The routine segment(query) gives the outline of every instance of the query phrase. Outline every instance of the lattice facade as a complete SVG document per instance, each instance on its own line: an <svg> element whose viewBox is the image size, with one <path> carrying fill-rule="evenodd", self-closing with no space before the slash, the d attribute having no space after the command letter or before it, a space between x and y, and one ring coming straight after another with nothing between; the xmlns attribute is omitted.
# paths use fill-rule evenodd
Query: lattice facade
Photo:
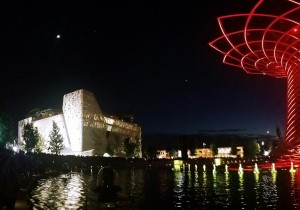
<svg viewBox="0 0 300 210"><path fill-rule="evenodd" d="M19 121L19 127L18 136L19 142L22 142L22 131L25 124L31 121L38 130L45 142L49 142L49 135L52 128L52 122L55 121L60 129L66 147L62 154L98 155L102 156L103 154L108 152L116 156L125 156L123 145L123 141L127 138L136 143L139 151L139 157L141 157L141 128L133 123L125 122L117 118L108 117L103 114L94 96L94 94L86 90L78 90L64 95L63 100L62 113L53 112L48 109L42 116L39 111L38 111L31 116L23 120Z"/></svg>
<svg viewBox="0 0 300 210"><path fill-rule="evenodd" d="M284 143L277 149L284 155L295 158L300 157L300 75L300 7L300 0L267 0L269 1L260 0L248 14L237 14L222 16L217 19L221 30L222 35L208 44L223 55L223 63L241 68L247 73L252 74L260 74L272 76L278 78L287 78L287 102L286 131Z"/></svg>

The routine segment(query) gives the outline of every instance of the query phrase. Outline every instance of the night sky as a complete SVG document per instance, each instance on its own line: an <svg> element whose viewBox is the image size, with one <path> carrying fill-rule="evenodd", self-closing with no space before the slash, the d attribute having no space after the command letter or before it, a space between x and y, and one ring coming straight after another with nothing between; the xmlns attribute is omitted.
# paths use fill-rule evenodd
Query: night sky
<svg viewBox="0 0 300 210"><path fill-rule="evenodd" d="M154 133L192 134L204 132L227 132L249 134L264 134L268 131L275 135L275 126L279 125L283 133L285 122L285 94L286 84L285 80L260 75L256 76L246 74L240 69L224 65L220 54L207 44L220 35L216 17L229 14L250 11L256 2L252 0L180 1L67 1L23 1L9 1L11 5L1 5L0 66L0 99L8 106L16 125L30 111L35 108L61 108L63 95L79 89L86 89L93 92L103 112L111 114L123 112L133 113L136 122L141 126L143 134Z"/></svg>

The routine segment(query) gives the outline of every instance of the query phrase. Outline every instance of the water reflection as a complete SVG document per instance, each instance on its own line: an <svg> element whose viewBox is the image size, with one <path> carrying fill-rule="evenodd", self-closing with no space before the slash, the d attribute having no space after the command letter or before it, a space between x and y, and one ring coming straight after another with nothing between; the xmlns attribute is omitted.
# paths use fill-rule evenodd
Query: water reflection
<svg viewBox="0 0 300 210"><path fill-rule="evenodd" d="M32 196L30 202L32 205L32 209L79 209L83 207L84 203L84 185L83 181L82 176L77 175L73 175L69 176L63 175L49 179L43 179L39 180L37 185L35 189L31 192Z"/></svg>
<svg viewBox="0 0 300 210"><path fill-rule="evenodd" d="M256 205L259 205L259 202L256 201L258 201L260 197L260 192L259 194L260 190L260 184L259 180L260 182L259 178L260 174L258 173L254 173L254 181L255 179L254 189L255 197Z"/></svg>
<svg viewBox="0 0 300 210"><path fill-rule="evenodd" d="M177 198L174 201L174 207L177 208L181 208L183 204L183 199L184 183L184 179L185 173L177 172L175 172L174 181L175 185L174 190L174 196Z"/></svg>
<svg viewBox="0 0 300 210"><path fill-rule="evenodd" d="M131 169L125 170L119 170L119 184L122 189L120 196L119 205L118 209L215 209L219 208L238 209L283 209L300 208L300 175L299 171L290 174L289 170L273 173L269 170L253 173L253 171L244 171L242 174L237 171L230 171L227 173L216 171L216 173L191 171L173 171L165 169L153 170ZM60 176L47 179L41 179L31 193L30 198L32 209L87 209L97 209L97 205L90 203L86 206L86 196L93 196L93 186L95 186L97 174L91 174L89 170L87 173L74 173L70 177Z"/></svg>
<svg viewBox="0 0 300 210"><path fill-rule="evenodd" d="M267 174L263 174L262 177L261 185L262 189L262 199L265 206L263 207L276 207L276 204L278 200L277 192L277 188L275 183L273 182L273 178L269 173Z"/></svg>
<svg viewBox="0 0 300 210"><path fill-rule="evenodd" d="M298 172L292 174L294 174L294 178L295 186L294 184L295 192L295 197L296 203L295 201L294 206L296 209L300 209L300 173L299 173L300 171L296 171Z"/></svg>
<svg viewBox="0 0 300 210"><path fill-rule="evenodd" d="M231 203L230 196L230 185L229 174L228 170L225 174L225 191L226 197L225 195L226 199L226 202L229 207Z"/></svg>
<svg viewBox="0 0 300 210"><path fill-rule="evenodd" d="M241 171L243 169L240 169L239 174L238 172L239 178L239 186L238 190L240 194L240 202L242 206L245 206L244 197L244 191L245 193L244 184L244 173L245 172Z"/></svg>

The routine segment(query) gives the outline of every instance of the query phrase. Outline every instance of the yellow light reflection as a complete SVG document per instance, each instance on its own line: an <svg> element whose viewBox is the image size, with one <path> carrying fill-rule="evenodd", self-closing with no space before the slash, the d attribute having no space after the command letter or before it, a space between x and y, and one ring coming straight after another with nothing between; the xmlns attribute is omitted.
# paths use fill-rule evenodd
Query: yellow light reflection
<svg viewBox="0 0 300 210"><path fill-rule="evenodd" d="M258 183L259 181L259 173L254 173L255 182Z"/></svg>
<svg viewBox="0 0 300 210"><path fill-rule="evenodd" d="M275 172L272 172L272 179L274 184L276 184L276 180L277 176L276 170Z"/></svg>

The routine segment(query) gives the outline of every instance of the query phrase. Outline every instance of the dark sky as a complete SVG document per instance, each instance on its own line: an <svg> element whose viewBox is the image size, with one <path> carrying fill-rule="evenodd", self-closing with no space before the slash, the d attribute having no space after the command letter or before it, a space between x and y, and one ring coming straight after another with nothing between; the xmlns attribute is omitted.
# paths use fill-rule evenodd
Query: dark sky
<svg viewBox="0 0 300 210"><path fill-rule="evenodd" d="M180 1L45 1L21 1L9 1L11 5L1 5L0 66L0 97L10 109L15 122L21 119L31 110L38 107L45 108L61 108L63 94L79 89L86 89L94 93L103 112L109 113L130 112L134 114L135 120L142 128L142 133L197 133L205 131L222 131L229 130L245 133L264 134L269 130L273 135L277 124L284 130L285 106L285 80L277 79L265 76L250 76L239 69L224 65L220 54L207 44L220 35L216 18L227 14L250 11L256 2L252 0ZM57 39L58 33L62 38Z"/></svg>

